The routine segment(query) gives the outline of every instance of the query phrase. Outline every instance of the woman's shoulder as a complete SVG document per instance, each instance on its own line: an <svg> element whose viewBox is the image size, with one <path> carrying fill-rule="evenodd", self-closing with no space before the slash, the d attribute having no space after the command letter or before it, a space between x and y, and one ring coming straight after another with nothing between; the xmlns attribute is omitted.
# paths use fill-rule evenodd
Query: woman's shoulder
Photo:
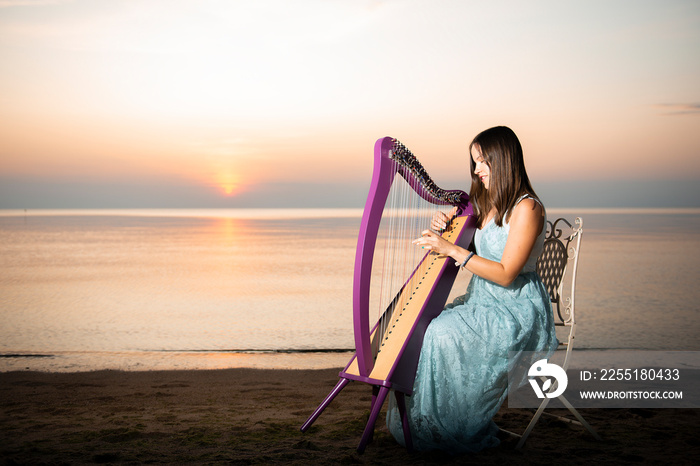
<svg viewBox="0 0 700 466"><path fill-rule="evenodd" d="M540 200L534 197L527 195L525 195L518 200L514 206L513 209L514 212L519 209L530 210L538 210L543 211L543 206Z"/></svg>
<svg viewBox="0 0 700 466"><path fill-rule="evenodd" d="M544 208L540 200L530 195L523 195L516 203L512 210L509 221L510 224L523 222L528 223L534 223L539 226L544 216Z"/></svg>
<svg viewBox="0 0 700 466"><path fill-rule="evenodd" d="M535 196L528 193L526 193L522 195L515 201L514 208L518 206L520 204L524 202L525 202L530 205L534 204L533 203L538 205L542 208L544 207L543 206L540 200Z"/></svg>

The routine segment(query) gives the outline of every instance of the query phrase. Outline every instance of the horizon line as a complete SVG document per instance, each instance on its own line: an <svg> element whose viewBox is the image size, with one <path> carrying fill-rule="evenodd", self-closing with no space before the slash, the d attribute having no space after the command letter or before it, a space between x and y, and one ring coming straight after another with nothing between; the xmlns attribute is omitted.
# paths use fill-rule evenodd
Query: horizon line
<svg viewBox="0 0 700 466"><path fill-rule="evenodd" d="M270 207L202 208L57 208L35 209L0 209L0 217L81 216L122 216L151 217L193 217L198 218L205 217L251 219L292 218L346 218L361 217L364 209L360 207ZM700 207L553 207L547 209L547 213L558 214L682 214L688 215L700 214Z"/></svg>

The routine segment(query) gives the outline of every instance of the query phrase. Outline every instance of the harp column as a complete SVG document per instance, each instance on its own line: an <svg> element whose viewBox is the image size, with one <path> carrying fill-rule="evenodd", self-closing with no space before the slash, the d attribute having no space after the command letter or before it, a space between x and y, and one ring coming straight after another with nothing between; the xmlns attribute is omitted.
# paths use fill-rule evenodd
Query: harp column
<svg viewBox="0 0 700 466"><path fill-rule="evenodd" d="M392 177L396 170L396 163L388 157L388 153L392 150L393 142L391 138L386 137L378 140L375 144L375 155L373 175L358 237L354 270L353 309L369 309L370 287L372 265L375 248L375 241L367 241L368 238L376 238L379 228L383 211L392 183ZM358 370L361 376L368 377L373 367L374 361L370 343L370 329L369 312L360 312L358 318L353 321Z"/></svg>

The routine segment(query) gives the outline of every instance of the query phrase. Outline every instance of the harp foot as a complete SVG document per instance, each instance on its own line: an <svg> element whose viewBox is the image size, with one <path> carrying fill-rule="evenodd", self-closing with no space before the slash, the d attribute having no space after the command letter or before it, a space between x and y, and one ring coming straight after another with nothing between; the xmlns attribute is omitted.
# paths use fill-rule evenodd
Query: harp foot
<svg viewBox="0 0 700 466"><path fill-rule="evenodd" d="M397 390L395 393L399 414L401 418L403 432L406 449L407 449L409 453L413 452L412 438L408 418L408 414L406 409L405 398L405 394Z"/></svg>
<svg viewBox="0 0 700 466"><path fill-rule="evenodd" d="M382 386L373 401L371 412L359 445L357 449L358 453L362 454L373 435L375 424L384 402L388 394L390 389L387 387Z"/></svg>
<svg viewBox="0 0 700 466"><path fill-rule="evenodd" d="M350 379L340 378L337 384L329 394L317 408L302 426L300 430L304 432L311 426L320 415L323 411L332 401L336 396L350 381Z"/></svg>

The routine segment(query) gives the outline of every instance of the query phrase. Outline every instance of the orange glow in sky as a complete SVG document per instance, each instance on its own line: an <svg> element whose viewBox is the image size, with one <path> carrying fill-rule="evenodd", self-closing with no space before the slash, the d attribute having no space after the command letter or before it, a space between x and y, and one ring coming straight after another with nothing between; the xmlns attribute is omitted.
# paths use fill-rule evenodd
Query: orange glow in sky
<svg viewBox="0 0 700 466"><path fill-rule="evenodd" d="M700 179L700 18L700 2L688 0L563 3L555 0L490 2L367 0L348 2L315 0L238 2L145 0L116 2L105 0L0 0L0 171L4 208L42 202L11 186L88 183L170 187L184 199L200 196L203 205L215 186L217 202L247 202L244 193L260 193L272 186L301 193L309 183L325 183L320 190L342 197L344 191L364 194L371 174L373 141L384 136L395 136L417 154L435 180L468 191L468 142L481 130L501 123L512 127L522 140L531 179L542 182L565 179ZM47 190L43 198L57 198Z"/></svg>
<svg viewBox="0 0 700 466"><path fill-rule="evenodd" d="M218 184L221 188L225 196L230 196L234 195L238 188L238 184L235 180L235 177L229 173L225 173L219 177L219 182Z"/></svg>

